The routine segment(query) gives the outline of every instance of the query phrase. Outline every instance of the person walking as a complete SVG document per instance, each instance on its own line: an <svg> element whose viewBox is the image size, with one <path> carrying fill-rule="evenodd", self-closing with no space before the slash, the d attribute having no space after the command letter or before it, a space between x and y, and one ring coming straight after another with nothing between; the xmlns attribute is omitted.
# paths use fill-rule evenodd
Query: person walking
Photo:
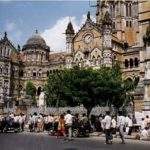
<svg viewBox="0 0 150 150"><path fill-rule="evenodd" d="M67 114L66 114L64 119L65 121L65 140L69 139L67 140L70 141L72 140L72 128L73 116L71 115L71 111L69 110L67 110ZM67 139L67 135L68 133L68 137Z"/></svg>
<svg viewBox="0 0 150 150"><path fill-rule="evenodd" d="M106 115L104 119L105 125L104 123L105 134L106 140L106 144L112 144L112 140L111 127L111 119L110 112L108 111L106 111Z"/></svg>
<svg viewBox="0 0 150 150"><path fill-rule="evenodd" d="M65 135L65 123L64 116L65 115L61 114L58 121L58 125L57 134L57 139L61 133L64 137Z"/></svg>
<svg viewBox="0 0 150 150"><path fill-rule="evenodd" d="M125 116L123 116L122 111L119 111L118 113L119 115L117 119L117 126L119 129L119 133L122 141L121 144L125 144L124 135L125 121Z"/></svg>
<svg viewBox="0 0 150 150"><path fill-rule="evenodd" d="M112 116L111 126L111 130L112 134L116 135L116 129L117 125L116 118L115 116Z"/></svg>

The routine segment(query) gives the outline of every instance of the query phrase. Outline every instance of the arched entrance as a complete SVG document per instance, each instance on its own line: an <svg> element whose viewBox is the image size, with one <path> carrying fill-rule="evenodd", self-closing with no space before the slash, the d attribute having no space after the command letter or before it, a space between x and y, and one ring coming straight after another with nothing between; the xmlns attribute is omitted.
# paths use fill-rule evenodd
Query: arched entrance
<svg viewBox="0 0 150 150"><path fill-rule="evenodd" d="M39 96L41 92L41 87L38 87L37 92L38 97Z"/></svg>

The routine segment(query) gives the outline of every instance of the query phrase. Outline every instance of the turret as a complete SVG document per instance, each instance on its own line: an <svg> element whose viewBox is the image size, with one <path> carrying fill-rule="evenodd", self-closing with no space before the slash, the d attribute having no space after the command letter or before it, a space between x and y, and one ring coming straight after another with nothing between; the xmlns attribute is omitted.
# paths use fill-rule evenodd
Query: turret
<svg viewBox="0 0 150 150"><path fill-rule="evenodd" d="M112 29L112 21L110 15L108 11L106 11L105 15L102 21L103 29L103 63L108 67L112 67L112 43L111 39Z"/></svg>
<svg viewBox="0 0 150 150"><path fill-rule="evenodd" d="M97 0L97 5L96 18L96 23L98 24L102 24L102 20L104 19L104 16L108 10L108 13L110 11L108 2L106 1L108 0Z"/></svg>
<svg viewBox="0 0 150 150"><path fill-rule="evenodd" d="M67 54L71 54L72 40L74 36L75 32L73 28L73 26L71 22L69 22L65 33L66 35L66 50Z"/></svg>

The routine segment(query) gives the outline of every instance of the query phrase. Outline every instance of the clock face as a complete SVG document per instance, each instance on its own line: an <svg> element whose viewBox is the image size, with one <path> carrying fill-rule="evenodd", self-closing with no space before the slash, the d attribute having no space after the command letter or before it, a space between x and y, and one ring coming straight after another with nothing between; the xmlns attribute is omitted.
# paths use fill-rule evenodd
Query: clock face
<svg viewBox="0 0 150 150"><path fill-rule="evenodd" d="M89 43L92 41L92 35L91 34L87 34L84 38L84 42L88 44Z"/></svg>

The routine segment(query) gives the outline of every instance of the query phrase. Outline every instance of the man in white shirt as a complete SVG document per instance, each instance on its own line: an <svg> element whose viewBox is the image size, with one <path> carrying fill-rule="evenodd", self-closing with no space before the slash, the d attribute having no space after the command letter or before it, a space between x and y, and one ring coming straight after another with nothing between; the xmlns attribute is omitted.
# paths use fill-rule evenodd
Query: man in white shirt
<svg viewBox="0 0 150 150"><path fill-rule="evenodd" d="M119 115L117 119L117 126L119 129L119 133L122 141L121 144L125 144L124 137L124 133L125 121L126 121L124 116L122 115L122 111L119 111L118 113Z"/></svg>
<svg viewBox="0 0 150 150"><path fill-rule="evenodd" d="M67 113L64 118L65 122L65 129L66 133L65 131L66 136L65 134L65 139L67 139L67 132L68 134L68 140L72 140L72 128L73 116L71 115L71 111L69 110L67 110Z"/></svg>
<svg viewBox="0 0 150 150"><path fill-rule="evenodd" d="M104 126L105 130L106 144L112 144L112 140L111 142L112 138L111 129L111 118L109 110L108 112L107 110L106 115L104 119L105 123Z"/></svg>
<svg viewBox="0 0 150 150"><path fill-rule="evenodd" d="M149 134L148 133L147 128L146 128L142 130L141 135L141 139L145 139L145 140L149 138Z"/></svg>

